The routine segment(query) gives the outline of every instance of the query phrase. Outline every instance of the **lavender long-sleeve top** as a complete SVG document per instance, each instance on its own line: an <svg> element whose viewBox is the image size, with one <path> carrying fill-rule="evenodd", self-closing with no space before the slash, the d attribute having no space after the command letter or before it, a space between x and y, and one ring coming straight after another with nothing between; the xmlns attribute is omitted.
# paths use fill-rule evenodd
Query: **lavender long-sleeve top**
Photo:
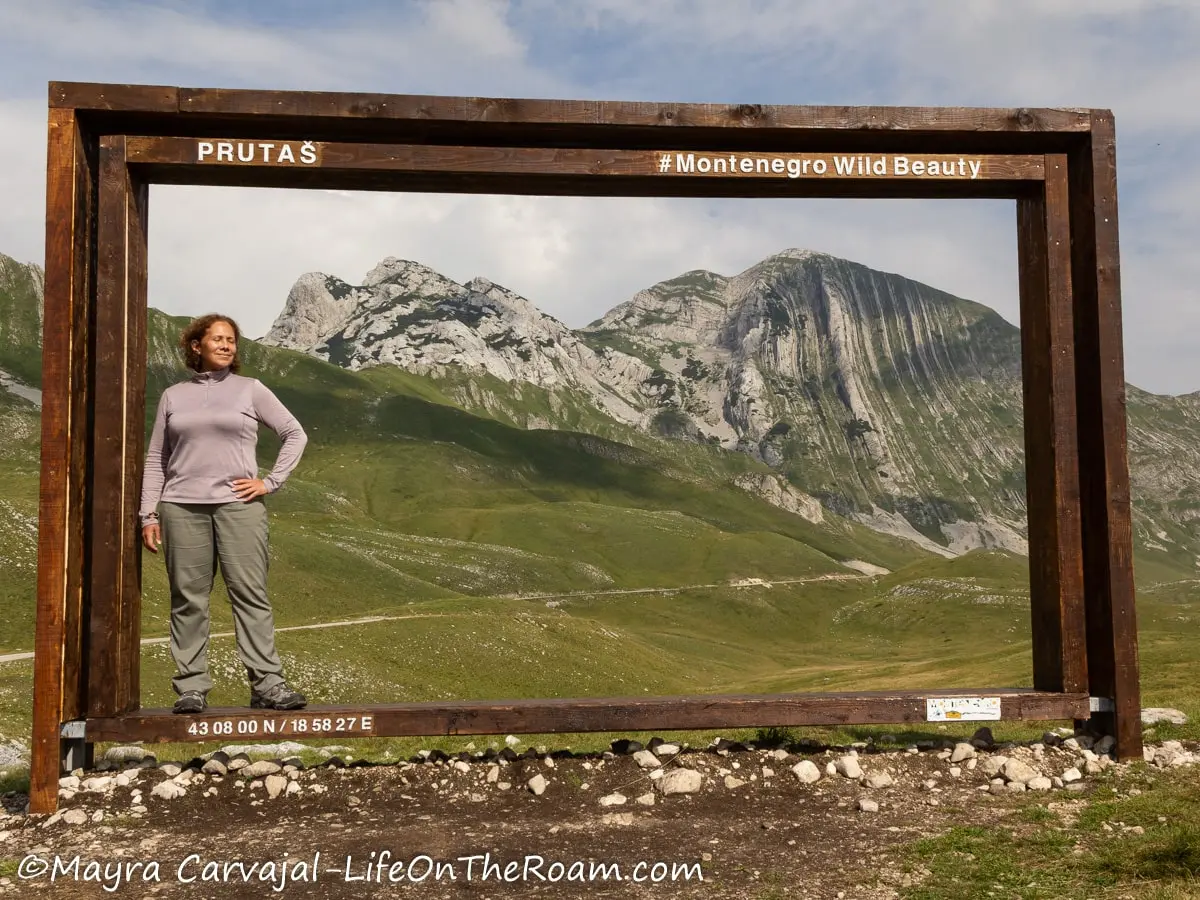
<svg viewBox="0 0 1200 900"><path fill-rule="evenodd" d="M275 466L263 480L270 492L278 490L299 461L308 438L300 424L271 391L258 380L234 374L227 368L196 374L188 381L170 386L160 398L145 465L139 514L143 526L157 520L156 508L159 501L207 504L239 502L231 482L238 478L257 478L256 447L259 421L276 431L282 442Z"/></svg>

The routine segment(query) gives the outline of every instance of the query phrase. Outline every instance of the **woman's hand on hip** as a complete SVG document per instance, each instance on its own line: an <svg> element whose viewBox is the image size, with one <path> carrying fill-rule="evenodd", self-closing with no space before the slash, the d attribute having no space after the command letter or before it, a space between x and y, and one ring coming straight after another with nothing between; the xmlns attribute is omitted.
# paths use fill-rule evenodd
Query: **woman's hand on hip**
<svg viewBox="0 0 1200 900"><path fill-rule="evenodd" d="M236 479L232 483L235 495L240 500L246 502L269 493L264 481L260 479Z"/></svg>
<svg viewBox="0 0 1200 900"><path fill-rule="evenodd" d="M144 546L152 552L157 553L158 546L162 544L161 529L160 524L156 522L152 522L142 528L142 538Z"/></svg>

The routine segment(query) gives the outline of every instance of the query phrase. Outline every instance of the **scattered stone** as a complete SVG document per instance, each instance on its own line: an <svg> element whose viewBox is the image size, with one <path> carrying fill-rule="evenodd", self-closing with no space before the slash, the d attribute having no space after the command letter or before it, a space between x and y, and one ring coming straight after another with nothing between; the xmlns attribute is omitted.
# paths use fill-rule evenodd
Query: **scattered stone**
<svg viewBox="0 0 1200 900"><path fill-rule="evenodd" d="M154 757L140 746L116 746L108 749L103 756L103 760L112 763L140 762L148 757Z"/></svg>
<svg viewBox="0 0 1200 900"><path fill-rule="evenodd" d="M264 783L269 799L276 799L287 787L289 780L286 776L279 774L270 774L265 777Z"/></svg>
<svg viewBox="0 0 1200 900"><path fill-rule="evenodd" d="M727 789L735 789L744 786L747 782L732 775L727 775L724 779L724 784Z"/></svg>
<svg viewBox="0 0 1200 900"><path fill-rule="evenodd" d="M791 769L801 783L810 784L814 783L820 780L822 776L820 769L814 763L809 760L802 760L795 765Z"/></svg>
<svg viewBox="0 0 1200 900"><path fill-rule="evenodd" d="M237 771L250 764L249 757L243 753L230 758L227 764L228 771Z"/></svg>
<svg viewBox="0 0 1200 900"><path fill-rule="evenodd" d="M1103 767L1097 761L1089 760L1085 762L1084 769L1084 773L1088 775L1095 775L1099 774L1103 771Z"/></svg>
<svg viewBox="0 0 1200 900"><path fill-rule="evenodd" d="M186 788L182 785L170 780L162 782L155 786L151 792L151 796L161 799L168 800L175 799L182 796L186 793Z"/></svg>
<svg viewBox="0 0 1200 900"><path fill-rule="evenodd" d="M984 759L980 766L984 774L991 778L995 778L1002 770L1009 760L1007 756L997 755Z"/></svg>
<svg viewBox="0 0 1200 900"><path fill-rule="evenodd" d="M694 793L699 791L703 782L703 777L700 772L690 769L674 769L659 779L658 786L663 795L669 795L685 793Z"/></svg>
<svg viewBox="0 0 1200 900"><path fill-rule="evenodd" d="M948 771L950 776L954 778L959 778L962 774L962 769L957 766L951 766Z"/></svg>
<svg viewBox="0 0 1200 900"><path fill-rule="evenodd" d="M90 778L82 782L82 790L92 792L103 792L112 788L115 783L115 776L99 776Z"/></svg>
<svg viewBox="0 0 1200 900"><path fill-rule="evenodd" d="M505 736L505 743L509 748L513 748L521 743L519 739L512 735Z"/></svg>
<svg viewBox="0 0 1200 900"><path fill-rule="evenodd" d="M1064 783L1068 784L1082 780L1083 776L1079 769L1075 767L1072 767L1063 772L1061 778Z"/></svg>
<svg viewBox="0 0 1200 900"><path fill-rule="evenodd" d="M654 768L659 767L661 763L657 756L653 752L646 750L639 750L633 754L634 761L642 768Z"/></svg>
<svg viewBox="0 0 1200 900"><path fill-rule="evenodd" d="M1094 746L1094 750L1097 754L1102 756L1110 753L1113 749L1115 745L1115 738L1110 735L1106 735L1099 740Z"/></svg>
<svg viewBox="0 0 1200 900"><path fill-rule="evenodd" d="M787 759L789 755L785 749L779 748L772 751L770 755L776 760L781 762Z"/></svg>
<svg viewBox="0 0 1200 900"><path fill-rule="evenodd" d="M59 779L59 786L62 788L73 791L79 789L81 783L79 776L69 775Z"/></svg>
<svg viewBox="0 0 1200 900"><path fill-rule="evenodd" d="M61 820L69 825L84 825L88 820L87 814L84 810L76 808L72 808L63 813Z"/></svg>
<svg viewBox="0 0 1200 900"><path fill-rule="evenodd" d="M98 809L91 815L91 823L98 823L102 822L105 817L105 811L102 809Z"/></svg>
<svg viewBox="0 0 1200 900"><path fill-rule="evenodd" d="M530 778L527 783L528 789L536 796L541 796L545 791L547 786L547 782L544 776L539 773Z"/></svg>
<svg viewBox="0 0 1200 900"><path fill-rule="evenodd" d="M875 813L879 811L879 806L878 802L867 798L863 798L858 801L857 806L858 810L862 812Z"/></svg>
<svg viewBox="0 0 1200 900"><path fill-rule="evenodd" d="M654 791L649 791L638 798L633 802L639 803L643 806L654 806Z"/></svg>
<svg viewBox="0 0 1200 900"><path fill-rule="evenodd" d="M868 775L864 780L865 786L872 789L879 789L891 786L894 784L892 776L886 772L878 772Z"/></svg>
<svg viewBox="0 0 1200 900"><path fill-rule="evenodd" d="M293 795L301 792L302 789L300 784L295 781L289 781L285 793L288 795ZM215 796L215 789L212 790Z"/></svg>
<svg viewBox="0 0 1200 900"><path fill-rule="evenodd" d="M486 776L487 783L494 784L498 782L500 773L500 767L494 765L488 768Z"/></svg>
<svg viewBox="0 0 1200 900"><path fill-rule="evenodd" d="M762 776L764 780L769 779L775 777L776 773L772 768L764 766L762 769Z"/></svg>
<svg viewBox="0 0 1200 900"><path fill-rule="evenodd" d="M953 764L961 762L976 756L976 749L972 744L965 742L961 742L956 744L950 758L950 762Z"/></svg>
<svg viewBox="0 0 1200 900"><path fill-rule="evenodd" d="M1052 789L1053 783L1050 778L1043 776L1038 776L1026 783L1027 789L1035 791L1047 791Z"/></svg>
<svg viewBox="0 0 1200 900"><path fill-rule="evenodd" d="M453 768L460 773L469 773L471 768L469 764L461 760L456 760L453 765Z"/></svg>
<svg viewBox="0 0 1200 900"><path fill-rule="evenodd" d="M1010 759L1004 766L1000 773L1012 784L1024 784L1038 777L1038 770L1018 759Z"/></svg>
<svg viewBox="0 0 1200 900"><path fill-rule="evenodd" d="M829 761L826 765L825 769L826 775L831 776L837 775L837 768L835 762Z"/></svg>
<svg viewBox="0 0 1200 900"><path fill-rule="evenodd" d="M663 743L653 748L654 753L661 757L666 757L678 755L681 751L680 745L672 743Z"/></svg>
<svg viewBox="0 0 1200 900"><path fill-rule="evenodd" d="M627 802L627 798L619 792L615 792L604 796L599 799L599 804L606 807L623 805Z"/></svg>
<svg viewBox="0 0 1200 900"><path fill-rule="evenodd" d="M1153 725L1159 723L1168 723L1174 725L1185 725L1189 722L1187 715L1181 711L1171 708L1160 708L1154 707L1141 710L1142 725Z"/></svg>
<svg viewBox="0 0 1200 900"><path fill-rule="evenodd" d="M512 786L510 782L500 781L496 785L499 790L504 791L510 790Z"/></svg>
<svg viewBox="0 0 1200 900"><path fill-rule="evenodd" d="M862 777L863 773L856 757L852 756L843 756L835 762L835 771L850 779L857 779Z"/></svg>
<svg viewBox="0 0 1200 900"><path fill-rule="evenodd" d="M275 774L280 772L282 768L280 764L273 761L262 760L243 767L240 771L241 776L245 778L255 779Z"/></svg>
<svg viewBox="0 0 1200 900"><path fill-rule="evenodd" d="M171 762L161 764L158 768L161 772L169 778L173 778L181 773L182 768L179 764Z"/></svg>

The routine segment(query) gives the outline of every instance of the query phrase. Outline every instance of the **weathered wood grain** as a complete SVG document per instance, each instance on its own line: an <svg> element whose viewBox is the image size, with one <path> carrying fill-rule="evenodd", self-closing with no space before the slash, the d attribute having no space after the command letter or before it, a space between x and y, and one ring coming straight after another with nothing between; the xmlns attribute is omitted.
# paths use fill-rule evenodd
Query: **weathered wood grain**
<svg viewBox="0 0 1200 900"><path fill-rule="evenodd" d="M373 736L393 736L703 729L718 727L755 727L817 725L925 723L927 697L1000 696L1003 719L1062 719L1087 713L1087 694L1041 692L1013 688L934 691L881 691L852 693L517 700L312 707L297 713L269 712L244 708L211 708L199 717L173 715L169 710L144 710L118 717L88 718L88 740L145 742L212 740L212 722L272 719L277 722L296 717L346 718L370 716ZM232 729L233 738L278 739L282 724L272 734L249 736ZM188 734L192 721L209 721L208 734ZM338 737L338 731L325 731L329 736Z"/></svg>
<svg viewBox="0 0 1200 900"><path fill-rule="evenodd" d="M1110 111L1096 110L1090 143L1071 156L1071 223L1074 251L1078 408L1090 692L1094 695L1114 699L1115 712L1096 716L1093 724L1117 737L1117 755L1124 760L1140 758L1142 743L1128 460L1125 381L1123 361L1114 122Z"/></svg>
<svg viewBox="0 0 1200 900"><path fill-rule="evenodd" d="M131 221L131 207L136 207L125 161L125 137L105 136L100 139L100 171L96 255L93 438L90 571L88 581L90 594L88 715L113 715L128 711L128 670L131 663L127 632L138 627L131 622L130 593L137 585L126 585L126 576L130 571L136 501L129 495L127 472L131 465L129 435L131 417L140 431L144 417L143 408L129 409L130 387L130 282L146 255L130 245L138 242L136 221Z"/></svg>
<svg viewBox="0 0 1200 900"><path fill-rule="evenodd" d="M1087 687L1086 631L1084 617L1082 539L1080 511L1074 359L1067 159L1061 155L1047 156L1044 195L1018 201L1018 242L1030 576L1034 686L1045 691L1085 691Z"/></svg>
<svg viewBox="0 0 1200 900"><path fill-rule="evenodd" d="M43 324L41 470L38 528L38 567L29 808L36 813L50 813L56 808L60 758L60 722L80 715L85 701L81 664L84 619L82 583L86 495L87 435L86 423L88 340L88 307L92 165L87 140L71 110L50 110L48 126L46 248Z"/></svg>

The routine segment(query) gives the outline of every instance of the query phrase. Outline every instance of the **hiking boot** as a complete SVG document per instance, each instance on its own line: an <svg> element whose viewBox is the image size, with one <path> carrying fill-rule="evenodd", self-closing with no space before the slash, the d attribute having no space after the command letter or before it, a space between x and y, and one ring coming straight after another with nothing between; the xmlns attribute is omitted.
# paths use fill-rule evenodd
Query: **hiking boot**
<svg viewBox="0 0 1200 900"><path fill-rule="evenodd" d="M286 682L281 682L261 693L252 689L250 707L257 709L294 710L306 707L307 700L303 695L289 688Z"/></svg>
<svg viewBox="0 0 1200 900"><path fill-rule="evenodd" d="M183 692L172 707L173 714L194 714L203 712L207 708L206 696L203 692L195 690Z"/></svg>

